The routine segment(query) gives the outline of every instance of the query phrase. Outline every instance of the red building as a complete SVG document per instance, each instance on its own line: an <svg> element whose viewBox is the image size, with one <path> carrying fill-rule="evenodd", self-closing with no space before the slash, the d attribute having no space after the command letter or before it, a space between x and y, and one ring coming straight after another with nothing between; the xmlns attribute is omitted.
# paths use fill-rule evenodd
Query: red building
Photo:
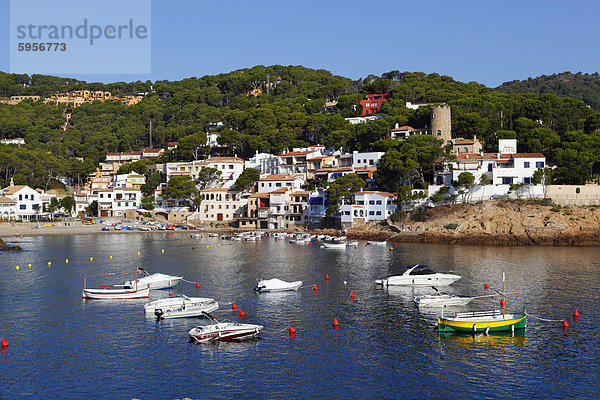
<svg viewBox="0 0 600 400"><path fill-rule="evenodd" d="M368 115L375 114L379 112L383 102L389 98L389 94L368 94L366 100L360 100L360 103L363 109L361 115Z"/></svg>

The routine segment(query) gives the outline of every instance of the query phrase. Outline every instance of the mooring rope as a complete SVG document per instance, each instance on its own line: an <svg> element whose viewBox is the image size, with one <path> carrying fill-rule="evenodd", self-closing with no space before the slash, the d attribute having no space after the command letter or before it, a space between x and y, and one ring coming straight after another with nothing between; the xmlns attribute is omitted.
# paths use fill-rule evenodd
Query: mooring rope
<svg viewBox="0 0 600 400"><path fill-rule="evenodd" d="M189 281L187 280L182 278L182 281L187 283L196 284L200 282Z"/></svg>
<svg viewBox="0 0 600 400"><path fill-rule="evenodd" d="M526 312L525 314L527 317L543 321L548 322L561 322L565 319L549 319L537 317L530 314Z"/></svg>

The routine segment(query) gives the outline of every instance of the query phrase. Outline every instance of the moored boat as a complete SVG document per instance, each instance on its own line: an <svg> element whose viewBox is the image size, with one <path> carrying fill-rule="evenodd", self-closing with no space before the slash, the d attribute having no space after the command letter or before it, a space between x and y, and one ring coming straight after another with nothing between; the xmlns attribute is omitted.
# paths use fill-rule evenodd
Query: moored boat
<svg viewBox="0 0 600 400"><path fill-rule="evenodd" d="M202 316L204 311L208 313L215 311L219 308L219 304L213 298L191 297L183 295L175 295L177 296L157 300L148 303L144 305L145 314L153 314L159 319L167 319Z"/></svg>
<svg viewBox="0 0 600 400"><path fill-rule="evenodd" d="M322 248L333 249L344 249L348 246L345 245L347 244L343 242L337 243L330 243L325 242L321 243L321 245Z"/></svg>
<svg viewBox="0 0 600 400"><path fill-rule="evenodd" d="M204 325L200 325L190 330L188 334L192 339L198 343L203 343L215 341L239 341L256 337L263 328L263 326L261 325L236 323L228 322L219 322L211 315L207 313L202 313L214 322L213 324Z"/></svg>
<svg viewBox="0 0 600 400"><path fill-rule="evenodd" d="M522 313L505 314L502 310L463 312L457 313L450 317L442 316L438 318L438 331L443 332L483 332L506 331L513 331L519 329L524 329L526 326L526 314L525 309Z"/></svg>
<svg viewBox="0 0 600 400"><path fill-rule="evenodd" d="M472 299L471 297L467 297L459 296L451 294L440 293L435 295L428 295L418 296L414 298L415 304L421 307L431 307L454 306L460 306L468 304Z"/></svg>
<svg viewBox="0 0 600 400"><path fill-rule="evenodd" d="M448 286L462 277L458 275L443 273L437 273L429 269L424 265L417 264L409 267L407 271L400 275L389 276L388 278L374 281L378 284L384 286L401 285L425 285Z"/></svg>
<svg viewBox="0 0 600 400"><path fill-rule="evenodd" d="M302 285L302 281L288 282L275 278L268 280L263 280L259 281L254 289L255 292L263 293L268 292L276 292L297 290Z"/></svg>
<svg viewBox="0 0 600 400"><path fill-rule="evenodd" d="M106 299L110 300L123 299L128 299L149 298L149 288L145 288L128 285L105 285L98 288L83 288L82 293L82 297L85 299Z"/></svg>
<svg viewBox="0 0 600 400"><path fill-rule="evenodd" d="M168 289L174 287L184 278L179 276L172 276L160 273L149 274L144 268L138 267L138 268L141 273L147 275L137 279L137 286L144 287L148 287L152 290ZM123 283L126 285L135 286L135 281L127 281Z"/></svg>

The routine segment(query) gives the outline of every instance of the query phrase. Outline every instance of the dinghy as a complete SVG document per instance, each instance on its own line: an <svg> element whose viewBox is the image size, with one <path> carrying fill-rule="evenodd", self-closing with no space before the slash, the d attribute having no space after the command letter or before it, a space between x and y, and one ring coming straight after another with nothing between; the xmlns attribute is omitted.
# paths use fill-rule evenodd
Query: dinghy
<svg viewBox="0 0 600 400"><path fill-rule="evenodd" d="M272 292L290 291L297 290L302 285L302 281L288 282L276 278L268 280L263 280L259 281L254 289L254 291L259 293Z"/></svg>

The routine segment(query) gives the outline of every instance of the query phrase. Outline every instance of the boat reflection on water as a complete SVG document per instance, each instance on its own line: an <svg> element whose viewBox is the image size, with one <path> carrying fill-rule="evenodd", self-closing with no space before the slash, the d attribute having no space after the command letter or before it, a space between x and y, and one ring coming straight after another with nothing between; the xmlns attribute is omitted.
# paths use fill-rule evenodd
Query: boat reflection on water
<svg viewBox="0 0 600 400"><path fill-rule="evenodd" d="M465 345L476 344L505 346L515 346L524 347L526 343L526 335L524 331L514 333L508 332L495 332L488 335L481 333L474 334L456 333L441 332L438 334L439 344L448 344L455 343Z"/></svg>

